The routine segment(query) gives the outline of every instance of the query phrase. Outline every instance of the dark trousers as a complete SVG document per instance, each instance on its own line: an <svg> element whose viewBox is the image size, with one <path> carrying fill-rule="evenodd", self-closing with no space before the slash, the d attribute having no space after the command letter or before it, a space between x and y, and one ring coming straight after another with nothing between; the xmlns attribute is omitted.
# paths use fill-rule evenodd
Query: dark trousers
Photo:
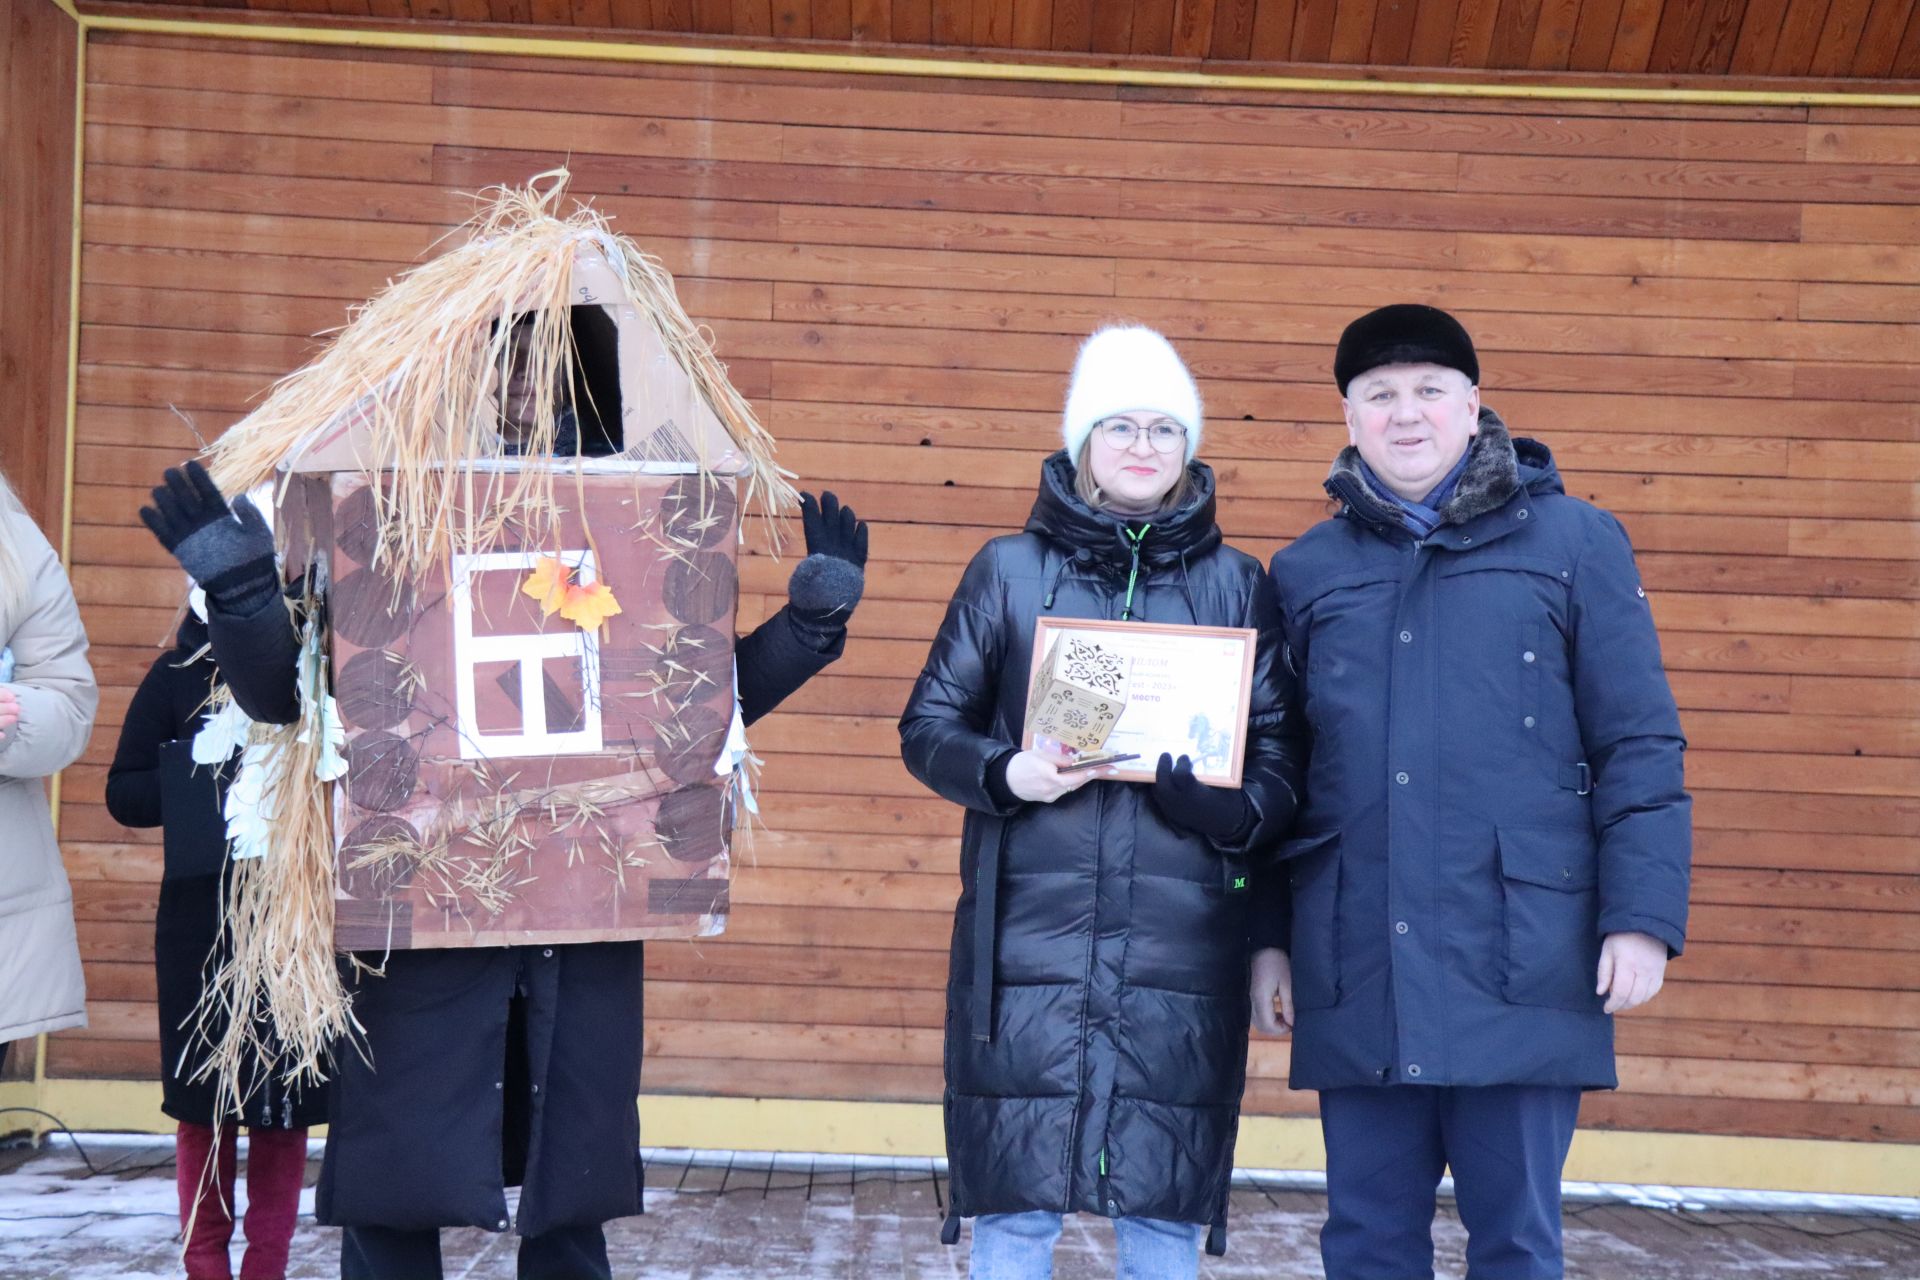
<svg viewBox="0 0 1920 1280"><path fill-rule="evenodd" d="M405 1230L377 1227L346 1227L342 1233L341 1280L441 1280L442 1270L438 1229ZM603 1227L594 1225L558 1229L520 1240L517 1261L517 1280L612 1280Z"/></svg>
<svg viewBox="0 0 1920 1280"><path fill-rule="evenodd" d="M1439 1087L1392 1085L1321 1091L1320 1104L1327 1155L1329 1217L1320 1241L1327 1280L1431 1280L1434 1251L1431 1230L1438 1184L1446 1167L1452 1170L1457 1208L1468 1235L1468 1280L1559 1280L1563 1275L1560 1181L1582 1098L1579 1088L1550 1086Z"/></svg>

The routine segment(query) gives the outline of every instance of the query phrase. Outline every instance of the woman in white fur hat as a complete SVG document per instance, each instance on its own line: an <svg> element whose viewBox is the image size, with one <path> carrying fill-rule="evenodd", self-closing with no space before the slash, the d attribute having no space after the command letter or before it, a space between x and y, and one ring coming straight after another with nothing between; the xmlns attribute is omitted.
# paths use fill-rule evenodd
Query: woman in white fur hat
<svg viewBox="0 0 1920 1280"><path fill-rule="evenodd" d="M1162 335L1141 327L1099 330L1081 347L1063 417L1064 448L1043 460L1038 496L1023 532L991 539L967 567L901 721L904 761L919 780L966 809L948 991L945 1112L952 1195L943 1240L957 1242L960 1218L973 1217L973 1277L1047 1277L1065 1212L1087 1212L1114 1219L1122 1275L1195 1276L1202 1236L1210 1252L1224 1252L1226 1204L1246 1059L1248 886L1292 821L1305 750L1282 661L1278 604L1259 562L1221 542L1211 469L1196 459L1204 429L1199 392L1181 359ZM1196 781L1189 760L1161 757L1153 784L1121 783L1109 770L1061 771L1072 759L1058 749L1020 750L1035 622L1041 615L1256 628L1259 639L1242 789L1214 789Z"/></svg>

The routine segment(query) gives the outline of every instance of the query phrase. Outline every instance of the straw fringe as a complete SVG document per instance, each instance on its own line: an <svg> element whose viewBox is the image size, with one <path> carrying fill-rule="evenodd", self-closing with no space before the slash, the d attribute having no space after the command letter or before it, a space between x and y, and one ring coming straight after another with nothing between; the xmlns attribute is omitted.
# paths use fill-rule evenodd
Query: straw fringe
<svg viewBox="0 0 1920 1280"><path fill-rule="evenodd" d="M259 1065L280 1061L285 1085L316 1084L328 1078L332 1054L360 1034L332 952L335 880L331 813L332 787L315 777L325 743L315 704L291 725L254 724L251 741L269 746L275 768L264 806L275 813L275 838L270 856L230 861L223 923L231 950L207 983L193 1016L196 1042L208 1050L191 1067L189 1080L216 1082L216 1115L244 1115L252 1094L267 1082ZM317 616L310 589L307 600L287 603L305 620ZM213 708L229 696L223 685L214 690Z"/></svg>

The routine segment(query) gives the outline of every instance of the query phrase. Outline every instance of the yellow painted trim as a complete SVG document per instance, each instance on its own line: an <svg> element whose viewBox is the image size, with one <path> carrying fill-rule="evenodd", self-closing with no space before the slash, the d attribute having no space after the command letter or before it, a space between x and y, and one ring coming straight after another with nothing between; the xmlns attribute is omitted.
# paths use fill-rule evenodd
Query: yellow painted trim
<svg viewBox="0 0 1920 1280"><path fill-rule="evenodd" d="M88 25L82 19L77 34L75 66L73 164L70 224L69 326L67 348L67 372L61 550L62 563L70 567L77 446L77 385L81 321L80 310L84 182ZM54 811L57 832L58 806L58 776L55 780ZM73 14L69 3L61 6Z"/></svg>
<svg viewBox="0 0 1920 1280"><path fill-rule="evenodd" d="M1920 1144L1877 1143L1611 1131L1578 1131L1564 1175L1570 1180L1843 1194L1913 1197L1920 1192Z"/></svg>
<svg viewBox="0 0 1920 1280"><path fill-rule="evenodd" d="M162 1133L174 1129L174 1122L161 1112L161 1088L158 1082L51 1078L41 1081L39 1107L56 1116L74 1132L115 1132ZM52 1129L43 1123L43 1131Z"/></svg>
<svg viewBox="0 0 1920 1280"><path fill-rule="evenodd" d="M1711 1187L1827 1194L1912 1196L1920 1185L1920 1145L1583 1130L1576 1135L1564 1176L1570 1181ZM933 1104L642 1094L639 1100L643 1142L652 1147L916 1157L944 1155L941 1109ZM79 1132L167 1132L174 1124L160 1113L160 1086L153 1082L49 1079L42 1083L39 1105ZM1242 1168L1312 1170L1325 1168L1319 1121L1301 1117L1243 1117L1235 1158ZM0 1100L17 1087L0 1085Z"/></svg>
<svg viewBox="0 0 1920 1280"><path fill-rule="evenodd" d="M1710 105L1785 106L1920 107L1920 94L1688 89L1656 87L1463 83L1299 77L1150 69L1142 67L1100 67L855 54L837 54L608 42L552 37L515 37L339 27L306 27L90 14L79 16L84 29L358 48L403 49L675 65L1058 83L1308 93Z"/></svg>
<svg viewBox="0 0 1920 1280"><path fill-rule="evenodd" d="M35 1081L28 1079L0 1082L0 1109L16 1107L38 1107L38 1095ZM0 1115L0 1132L16 1132L22 1128L32 1127L13 1113Z"/></svg>
<svg viewBox="0 0 1920 1280"><path fill-rule="evenodd" d="M733 1098L642 1094L639 1102L643 1143L650 1147L678 1147L919 1157L944 1156L944 1126L938 1105L913 1103Z"/></svg>
<svg viewBox="0 0 1920 1280"><path fill-rule="evenodd" d="M45 1032L36 1034L34 1068L32 1079L33 1099L31 1105L43 1111L47 1110L43 1100L47 1073L48 1040ZM34 1116L32 1122L32 1128L36 1140L51 1127L44 1116Z"/></svg>
<svg viewBox="0 0 1920 1280"><path fill-rule="evenodd" d="M1564 1175L1570 1181L1669 1185L1836 1194L1911 1196L1920 1185L1920 1145L1583 1130L1577 1133ZM944 1155L940 1110L935 1105L642 1095L643 1140L650 1146L921 1156ZM1325 1154L1318 1120L1298 1117L1244 1116L1236 1146L1236 1165L1247 1169L1324 1170Z"/></svg>
<svg viewBox="0 0 1920 1280"><path fill-rule="evenodd" d="M77 1133L142 1133L163 1134L173 1132L176 1122L162 1113L162 1091L159 1082L57 1078L41 1081L37 1101L28 1103L52 1114ZM311 1136L323 1137L327 1130L324 1124L310 1129ZM53 1126L42 1121L41 1132L53 1132ZM0 1086L0 1098L5 1098L4 1086ZM13 1126L0 1125L0 1132Z"/></svg>

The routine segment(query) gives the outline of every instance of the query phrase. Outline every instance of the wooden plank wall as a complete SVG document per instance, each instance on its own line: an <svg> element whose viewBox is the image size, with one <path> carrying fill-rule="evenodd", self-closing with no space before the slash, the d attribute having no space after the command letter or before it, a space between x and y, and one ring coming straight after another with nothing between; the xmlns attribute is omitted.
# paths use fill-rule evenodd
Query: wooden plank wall
<svg viewBox="0 0 1920 1280"><path fill-rule="evenodd" d="M75 86L78 26L49 0L0 0L0 173L0 331L0 399L10 422L0 430L0 465L30 512L44 525L57 547L65 476L65 405L67 397Z"/></svg>
<svg viewBox="0 0 1920 1280"><path fill-rule="evenodd" d="M913 783L898 761L894 721L962 564L985 538L1023 520L1077 340L1099 320L1132 316L1173 333L1203 380L1228 537L1262 557L1322 514L1319 484L1342 438L1328 368L1339 328L1364 307L1414 297L1458 309L1481 343L1488 402L1555 448L1575 491L1620 512L1638 545L1688 729L1699 825L1692 946L1659 1001L1621 1026L1623 1093L1591 1100L1591 1124L1710 1133L1920 1140L1920 735L1920 577L1915 560L1920 438L1920 117L1861 111L1311 99L336 53L101 37L89 60L76 576L107 685L97 742L68 787L68 847L90 976L93 1027L52 1040L54 1074L146 1078L156 1070L149 942L159 850L109 821L98 801L122 706L170 620L181 582L133 517L145 484L192 446L175 408L215 431L314 348L308 339L425 250L462 212L448 192L529 175L570 154L580 189L662 256L808 485L834 487L874 523L875 563L847 658L758 730L767 819L725 940L651 947L647 1082L657 1091L878 1099L937 1099L945 950L955 886L957 812ZM1286 1044L1258 1043L1249 1103L1260 1112L1311 1113L1314 1098L1285 1090ZM778 602L787 569L755 554L742 573L746 625Z"/></svg>

